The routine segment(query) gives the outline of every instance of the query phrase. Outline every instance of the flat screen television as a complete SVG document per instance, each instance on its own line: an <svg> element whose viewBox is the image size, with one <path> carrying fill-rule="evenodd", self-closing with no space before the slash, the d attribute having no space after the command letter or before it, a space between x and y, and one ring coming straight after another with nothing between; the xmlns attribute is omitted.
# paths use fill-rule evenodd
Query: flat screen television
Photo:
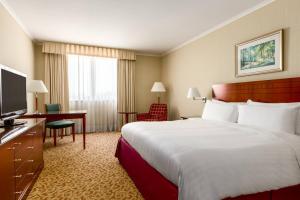
<svg viewBox="0 0 300 200"><path fill-rule="evenodd" d="M0 117L3 122L2 126L8 126L19 125L14 123L14 119L26 113L27 111L27 105L26 82L26 75L4 65L0 65Z"/></svg>

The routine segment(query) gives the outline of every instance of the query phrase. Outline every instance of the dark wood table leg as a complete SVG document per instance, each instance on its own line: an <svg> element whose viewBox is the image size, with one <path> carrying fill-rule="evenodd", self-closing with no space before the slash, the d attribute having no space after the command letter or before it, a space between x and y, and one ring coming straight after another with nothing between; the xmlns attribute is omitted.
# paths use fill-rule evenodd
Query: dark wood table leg
<svg viewBox="0 0 300 200"><path fill-rule="evenodd" d="M129 114L127 112L125 115L125 123L127 124L129 120Z"/></svg>
<svg viewBox="0 0 300 200"><path fill-rule="evenodd" d="M83 149L87 148L86 147L86 116L84 115L82 119L83 133Z"/></svg>
<svg viewBox="0 0 300 200"><path fill-rule="evenodd" d="M72 129L72 132L73 142L75 142L75 125L73 125L71 129Z"/></svg>
<svg viewBox="0 0 300 200"><path fill-rule="evenodd" d="M56 133L56 129L53 129L53 133L54 141L54 146L56 146L56 135L57 137Z"/></svg>

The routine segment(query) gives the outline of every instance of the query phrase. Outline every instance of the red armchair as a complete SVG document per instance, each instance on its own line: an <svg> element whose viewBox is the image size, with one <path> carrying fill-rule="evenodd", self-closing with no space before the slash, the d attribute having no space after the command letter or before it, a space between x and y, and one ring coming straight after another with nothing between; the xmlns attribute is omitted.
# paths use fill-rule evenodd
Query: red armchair
<svg viewBox="0 0 300 200"><path fill-rule="evenodd" d="M152 104L148 113L143 113L137 114L137 121L167 121L167 114L168 116L167 109L167 104Z"/></svg>

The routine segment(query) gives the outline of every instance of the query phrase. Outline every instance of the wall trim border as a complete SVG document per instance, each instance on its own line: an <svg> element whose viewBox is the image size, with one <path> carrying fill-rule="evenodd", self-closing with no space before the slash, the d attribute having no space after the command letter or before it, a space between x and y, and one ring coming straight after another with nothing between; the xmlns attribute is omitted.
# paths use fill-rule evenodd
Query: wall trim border
<svg viewBox="0 0 300 200"><path fill-rule="evenodd" d="M29 38L33 41L34 39L32 35L28 30L25 25L24 25L16 14L14 10L10 7L6 1L7 0L0 0L0 4L4 5L3 6L11 16L17 23Z"/></svg>

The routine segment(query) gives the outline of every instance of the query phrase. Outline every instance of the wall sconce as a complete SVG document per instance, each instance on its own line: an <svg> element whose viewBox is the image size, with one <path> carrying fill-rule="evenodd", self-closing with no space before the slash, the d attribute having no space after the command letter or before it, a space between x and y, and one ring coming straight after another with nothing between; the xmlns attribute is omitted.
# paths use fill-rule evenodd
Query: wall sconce
<svg viewBox="0 0 300 200"><path fill-rule="evenodd" d="M207 99L206 97L201 97L199 90L197 88L193 87L194 88L189 88L187 96L187 98L189 98L193 100L202 100L203 103L206 103Z"/></svg>

